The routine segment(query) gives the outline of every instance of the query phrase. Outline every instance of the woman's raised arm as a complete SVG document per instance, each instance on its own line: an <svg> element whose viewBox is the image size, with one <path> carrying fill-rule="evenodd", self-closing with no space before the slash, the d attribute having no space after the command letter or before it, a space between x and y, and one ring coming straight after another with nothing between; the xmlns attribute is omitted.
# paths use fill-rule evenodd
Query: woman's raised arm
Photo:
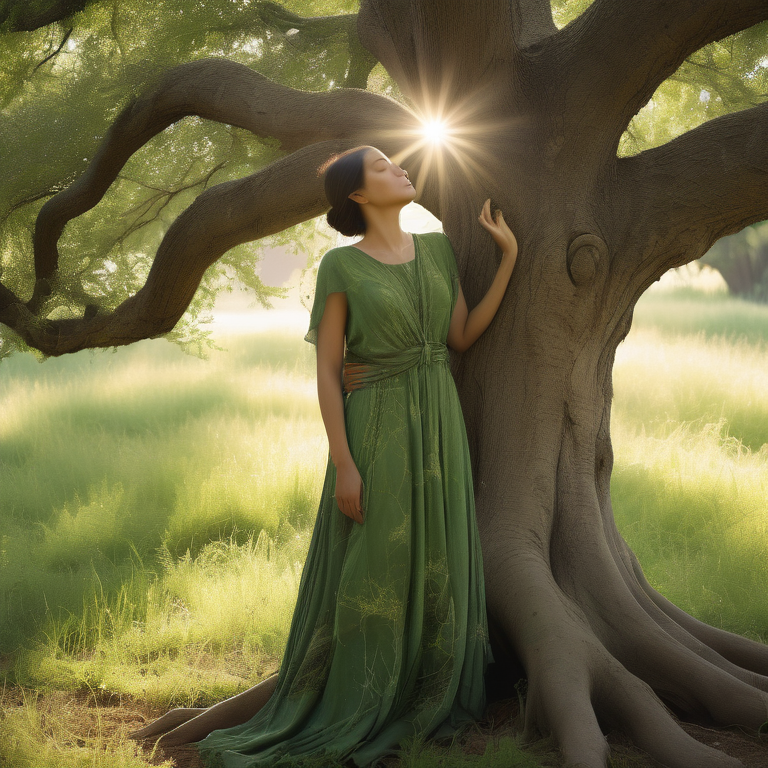
<svg viewBox="0 0 768 768"><path fill-rule="evenodd" d="M490 199L487 199L478 218L480 222L489 232L502 250L502 259L494 279L488 291L481 301L469 313L460 284L457 302L450 323L447 339L448 346L462 353L469 348L486 329L498 310L516 262L518 250L516 238L507 225L500 210L496 211L496 221L492 219L490 212Z"/></svg>

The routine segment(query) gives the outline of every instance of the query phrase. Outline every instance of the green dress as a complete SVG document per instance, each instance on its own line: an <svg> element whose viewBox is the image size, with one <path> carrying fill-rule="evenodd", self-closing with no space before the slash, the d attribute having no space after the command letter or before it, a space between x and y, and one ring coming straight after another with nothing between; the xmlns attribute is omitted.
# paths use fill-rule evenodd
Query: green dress
<svg viewBox="0 0 768 768"><path fill-rule="evenodd" d="M276 688L266 705L246 723L213 732L196 745L209 768L305 765L375 765L380 757L394 754L407 736L448 737L483 715L486 699L484 673L492 658L488 637L482 558L475 515L471 467L465 426L445 343L458 292L458 270L450 241L441 233L414 234L415 258L402 264L383 264L352 245L331 249L320 261L307 341L314 344L328 293L346 291L348 308L343 396L348 445L363 482L363 525L342 514L335 499L336 470L329 453L323 489Z"/></svg>

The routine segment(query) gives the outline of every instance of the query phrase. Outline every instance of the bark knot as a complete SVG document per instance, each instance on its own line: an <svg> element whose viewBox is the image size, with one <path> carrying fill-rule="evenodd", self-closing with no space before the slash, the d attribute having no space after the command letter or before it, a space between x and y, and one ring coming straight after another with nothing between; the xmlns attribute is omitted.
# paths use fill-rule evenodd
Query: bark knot
<svg viewBox="0 0 768 768"><path fill-rule="evenodd" d="M593 234L588 233L579 235L572 240L568 247L566 263L569 278L575 286L584 286L590 284L595 278L601 261L607 257L607 245L603 239Z"/></svg>

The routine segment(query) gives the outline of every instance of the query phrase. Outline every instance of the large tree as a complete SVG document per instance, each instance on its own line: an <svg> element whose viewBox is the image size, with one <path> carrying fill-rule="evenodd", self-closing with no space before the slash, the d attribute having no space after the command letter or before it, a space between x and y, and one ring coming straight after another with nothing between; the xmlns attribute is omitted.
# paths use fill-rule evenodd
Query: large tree
<svg viewBox="0 0 768 768"><path fill-rule="evenodd" d="M749 226L738 233L718 240L700 260L700 262L718 270L732 295L764 302L768 299L768 221L760 224Z"/></svg>
<svg viewBox="0 0 768 768"><path fill-rule="evenodd" d="M757 729L768 719L768 647L699 622L654 591L615 525L610 498L612 367L617 346L628 333L636 300L667 271L700 257L720 238L768 217L768 102L728 111L662 143L634 154L619 153L632 122L666 80L700 67L713 92L731 93L712 44L735 35L752 57L755 78L765 76L766 0L595 0L559 28L548 0L362 0L357 14L300 15L270 3L214 2L220 9L220 54L166 67L133 67L134 97L102 111L112 124L103 134L86 131L94 151L83 169L70 157L62 130L40 122L37 132L56 131L59 154L30 171L29 163L4 178L12 193L2 215L16 270L4 269L0 293L0 319L22 344L51 356L171 333L210 270L238 246L308 222L328 208L315 169L332 152L366 142L405 162L417 182L420 203L441 219L456 252L468 305L479 301L497 266L493 244L475 220L483 200L490 195L518 237L520 257L505 300L489 329L471 349L452 361L470 439L495 659L512 673L518 660L528 676L526 718L530 730L554 734L568 765L605 766L609 750L601 729L619 727L665 765L694 768L740 764L690 738L669 713ZM191 165L173 182L141 198L165 204L205 188L165 229L147 271L127 247L119 264L106 256L156 220L154 216L117 226L100 254L91 239L84 254L70 235L63 261L59 245L116 183L132 181L123 170L148 144L189 115L197 119L194 151L153 156L153 164L180 163L209 150L199 140L218 123L232 142L228 180L215 184L215 163L189 181ZM11 123L34 115L30 76L67 52L68 12L103 14L118 47L131 20L120 16L119 3L6 2L0 8L6 30L35 29L60 18L43 60L21 60L16 81L2 94ZM234 54L231 41L250 27L262 47L298 46L309 62L326 56L327 85L317 85L318 68L282 72L263 50L251 68ZM423 120L444 119L452 132L443 149L431 149L418 139ZM391 79L388 89L364 90L379 63ZM37 204L33 236L13 218ZM137 290L111 276L123 269L142 283ZM34 270L20 261L31 236ZM63 124L76 128L76 114L65 110ZM265 141L247 146L247 132Z"/></svg>

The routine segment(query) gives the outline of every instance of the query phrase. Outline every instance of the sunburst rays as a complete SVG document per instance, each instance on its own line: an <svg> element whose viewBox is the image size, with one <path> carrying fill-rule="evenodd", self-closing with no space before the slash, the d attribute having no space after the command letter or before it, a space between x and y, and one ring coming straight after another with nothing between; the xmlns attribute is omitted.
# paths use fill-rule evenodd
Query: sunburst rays
<svg viewBox="0 0 768 768"><path fill-rule="evenodd" d="M499 118L499 101L502 96L492 80L480 83L469 95L459 99L451 85L452 79L446 71L437 87L431 95L424 87L415 101L418 106L406 108L412 119L400 129L386 131L387 137L395 140L402 148L390 156L393 162L408 168L418 201L427 185L436 189L441 202L447 186L461 183L494 194L499 192L499 162L498 149L508 142L519 118ZM409 167L411 162L416 166L416 173Z"/></svg>

